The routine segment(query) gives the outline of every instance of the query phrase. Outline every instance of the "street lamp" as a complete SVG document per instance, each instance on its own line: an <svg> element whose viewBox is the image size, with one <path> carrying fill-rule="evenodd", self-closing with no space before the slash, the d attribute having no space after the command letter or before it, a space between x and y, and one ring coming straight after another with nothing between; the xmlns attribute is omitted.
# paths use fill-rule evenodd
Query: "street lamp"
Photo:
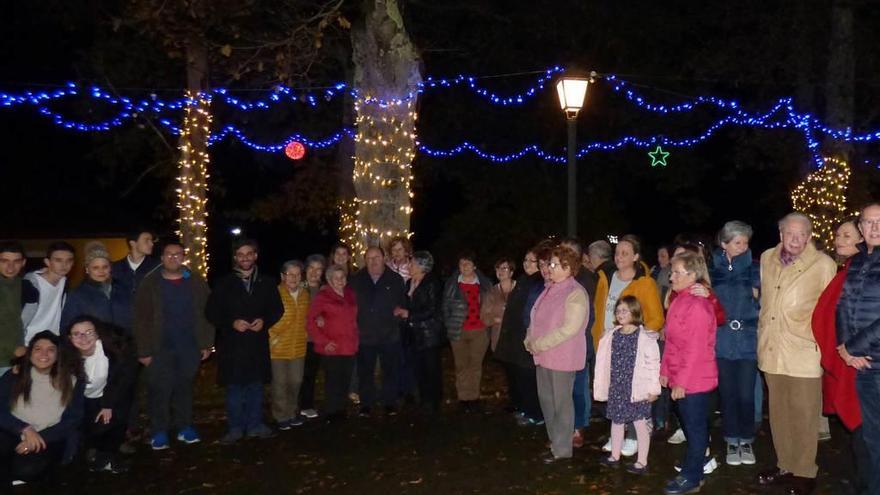
<svg viewBox="0 0 880 495"><path fill-rule="evenodd" d="M567 122L568 146L568 183L567 206L567 235L574 238L577 234L576 187L577 182L576 155L576 119L579 111L583 106L589 82L589 78L569 77L563 77L556 84L560 105L566 116Z"/></svg>

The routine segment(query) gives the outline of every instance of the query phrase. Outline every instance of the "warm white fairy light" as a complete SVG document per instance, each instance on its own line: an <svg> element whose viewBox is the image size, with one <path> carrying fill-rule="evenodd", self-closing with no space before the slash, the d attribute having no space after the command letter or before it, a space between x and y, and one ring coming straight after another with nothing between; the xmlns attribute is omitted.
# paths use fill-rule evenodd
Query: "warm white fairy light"
<svg viewBox="0 0 880 495"><path fill-rule="evenodd" d="M847 198L846 193L850 176L850 168L847 162L836 158L825 157L823 167L808 175L794 190L791 195L793 208L807 215L812 223L813 237L821 247L829 248L833 246L834 230L836 225L852 214L847 208Z"/></svg>
<svg viewBox="0 0 880 495"><path fill-rule="evenodd" d="M207 150L207 145L212 119L210 112L210 100L200 93L193 97L191 92L187 92L187 99L191 102L186 106L184 121L181 132L179 149L181 153L179 164L179 186L176 190L178 194L179 224L178 234L185 249L186 264L193 270L203 276L207 276L208 268L207 237L207 215L208 167L210 159Z"/></svg>
<svg viewBox="0 0 880 495"><path fill-rule="evenodd" d="M356 155L354 159L353 179L357 195L352 199L341 204L341 237L356 254L362 254L367 246L378 245L394 237L411 235L408 228L412 211L411 202L413 195L411 188L412 176L411 165L415 155L416 137L414 130L417 117L413 101L402 101L394 105L366 105L360 100L355 103L357 133L355 137ZM384 219L381 225L372 220L377 217Z"/></svg>

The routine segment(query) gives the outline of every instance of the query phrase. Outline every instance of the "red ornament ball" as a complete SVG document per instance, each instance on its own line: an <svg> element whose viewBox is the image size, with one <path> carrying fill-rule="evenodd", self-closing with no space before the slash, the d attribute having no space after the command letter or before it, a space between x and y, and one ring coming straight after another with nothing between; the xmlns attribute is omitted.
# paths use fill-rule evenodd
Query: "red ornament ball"
<svg viewBox="0 0 880 495"><path fill-rule="evenodd" d="M284 150L285 154L289 159L294 160L299 160L303 158L305 154L305 146L300 142L296 141L292 141L286 145Z"/></svg>

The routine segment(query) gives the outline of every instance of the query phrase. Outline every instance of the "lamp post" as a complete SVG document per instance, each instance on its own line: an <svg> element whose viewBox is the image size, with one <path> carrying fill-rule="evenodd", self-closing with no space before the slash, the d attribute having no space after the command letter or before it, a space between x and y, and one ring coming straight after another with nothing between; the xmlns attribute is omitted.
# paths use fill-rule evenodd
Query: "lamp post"
<svg viewBox="0 0 880 495"><path fill-rule="evenodd" d="M567 201L567 235L574 238L577 234L576 186L577 182L576 143L576 120L579 111L583 106L589 82L588 78L564 77L559 80L556 86L558 94L560 105L566 116L568 141L568 157L567 164L568 168Z"/></svg>

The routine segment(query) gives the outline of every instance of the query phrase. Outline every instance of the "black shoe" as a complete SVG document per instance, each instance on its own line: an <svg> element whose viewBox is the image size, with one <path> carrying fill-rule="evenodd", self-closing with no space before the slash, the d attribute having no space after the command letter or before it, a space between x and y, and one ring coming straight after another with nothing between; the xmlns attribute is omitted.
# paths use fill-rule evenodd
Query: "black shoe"
<svg viewBox="0 0 880 495"><path fill-rule="evenodd" d="M766 486L771 485L786 483L795 477L793 474L782 470L778 468L774 468L774 469L761 472L757 478L758 484Z"/></svg>
<svg viewBox="0 0 880 495"><path fill-rule="evenodd" d="M394 406L386 406L384 410L385 415L391 417L396 416L398 413L398 409Z"/></svg>
<svg viewBox="0 0 880 495"><path fill-rule="evenodd" d="M367 418L371 416L371 408L367 406L361 406L359 410L358 416L362 418Z"/></svg>

